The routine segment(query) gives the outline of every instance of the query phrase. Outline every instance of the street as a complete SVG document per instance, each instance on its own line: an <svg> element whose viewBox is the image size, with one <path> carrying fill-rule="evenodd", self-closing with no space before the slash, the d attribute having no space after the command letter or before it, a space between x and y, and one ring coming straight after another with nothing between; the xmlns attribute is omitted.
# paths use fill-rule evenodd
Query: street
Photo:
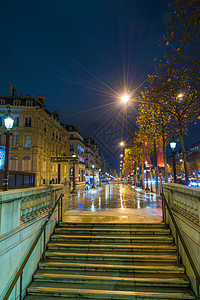
<svg viewBox="0 0 200 300"><path fill-rule="evenodd" d="M112 183L99 188L87 190L79 190L77 195L66 196L64 199L64 207L63 211L64 221L80 221L81 217L87 218L87 222L94 221L109 222L114 221L119 222L120 218L124 222L148 222L161 221L162 210L161 209L161 198L154 193L147 192L138 188L134 189L131 185Z"/></svg>

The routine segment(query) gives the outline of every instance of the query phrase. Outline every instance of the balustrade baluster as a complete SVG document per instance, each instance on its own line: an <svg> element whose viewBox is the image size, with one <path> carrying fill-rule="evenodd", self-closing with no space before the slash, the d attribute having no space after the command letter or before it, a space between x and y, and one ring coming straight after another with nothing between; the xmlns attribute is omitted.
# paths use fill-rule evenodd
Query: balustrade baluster
<svg viewBox="0 0 200 300"><path fill-rule="evenodd" d="M20 213L20 219L21 223L25 222L26 218L25 215L26 217L26 198L22 198L21 202Z"/></svg>

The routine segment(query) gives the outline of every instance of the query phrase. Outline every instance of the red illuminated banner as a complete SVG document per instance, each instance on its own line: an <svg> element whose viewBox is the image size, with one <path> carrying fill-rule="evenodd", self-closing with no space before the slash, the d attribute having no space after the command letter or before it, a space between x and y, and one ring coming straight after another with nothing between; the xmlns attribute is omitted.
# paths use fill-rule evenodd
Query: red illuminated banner
<svg viewBox="0 0 200 300"><path fill-rule="evenodd" d="M147 161L148 166L149 165L151 164L150 155L150 149L148 136L144 135L143 138L143 154L145 165Z"/></svg>
<svg viewBox="0 0 200 300"><path fill-rule="evenodd" d="M157 157L157 166L160 167L164 167L164 160L163 145L163 140L162 136L159 136L158 141Z"/></svg>

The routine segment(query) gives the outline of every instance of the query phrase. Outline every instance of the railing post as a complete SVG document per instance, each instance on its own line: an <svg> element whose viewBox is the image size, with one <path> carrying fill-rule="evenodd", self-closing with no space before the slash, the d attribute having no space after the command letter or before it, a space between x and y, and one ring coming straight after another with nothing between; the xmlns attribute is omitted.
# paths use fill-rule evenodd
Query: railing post
<svg viewBox="0 0 200 300"><path fill-rule="evenodd" d="M62 218L63 208L63 194L61 197L61 217L60 221L62 222Z"/></svg>
<svg viewBox="0 0 200 300"><path fill-rule="evenodd" d="M197 293L197 299L200 299L200 296L199 285L196 277L196 281Z"/></svg>
<svg viewBox="0 0 200 300"><path fill-rule="evenodd" d="M177 265L180 265L179 250L179 244L177 230L176 232L176 239L177 253Z"/></svg>
<svg viewBox="0 0 200 300"><path fill-rule="evenodd" d="M58 222L59 224L60 216L60 200L58 203Z"/></svg>
<svg viewBox="0 0 200 300"><path fill-rule="evenodd" d="M43 263L45 260L45 256L46 242L46 233L45 235L46 231L46 227L44 228L43 237L43 250L42 259Z"/></svg>
<svg viewBox="0 0 200 300"><path fill-rule="evenodd" d="M20 300L22 300L22 285L23 283L22 281L23 277L22 279L23 275L23 271L22 274L20 276Z"/></svg>

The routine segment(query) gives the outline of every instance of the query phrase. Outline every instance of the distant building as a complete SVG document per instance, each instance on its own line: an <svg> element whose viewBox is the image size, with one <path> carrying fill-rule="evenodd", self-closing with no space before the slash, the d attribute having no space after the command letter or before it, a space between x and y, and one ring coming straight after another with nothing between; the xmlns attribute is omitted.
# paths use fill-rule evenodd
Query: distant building
<svg viewBox="0 0 200 300"><path fill-rule="evenodd" d="M69 151L70 155L76 154L78 157L79 158L79 162L76 166L76 170L75 172L77 180L79 183L85 182L85 164L86 166L85 159L85 148L84 139L81 135L78 127L71 125L66 125L64 126L69 133ZM71 181L73 174L71 169L71 171Z"/></svg>
<svg viewBox="0 0 200 300"><path fill-rule="evenodd" d="M64 182L69 181L69 175L70 163L64 163L60 164L51 162L51 157L60 156L67 156L70 154L69 147L69 134L64 125L60 120L59 112L50 112L45 105L45 96L40 96L32 97L29 95L22 95L16 96L13 85L10 88L10 96L0 96L0 128L1 132L0 137L0 145L3 152L5 143L5 136L3 133L5 129L3 125L3 116L7 110L6 106L9 105L12 113L15 117L15 121L10 142L10 153L9 170L18 171L35 174L35 186L46 184Z"/></svg>
<svg viewBox="0 0 200 300"><path fill-rule="evenodd" d="M193 144L185 150L186 154L186 158L189 172L189 176L198 175L200 176L200 142L196 142L198 143ZM175 156L176 164L177 174L184 174L184 169L182 155L181 149L180 149L176 151ZM171 160L168 161L172 164Z"/></svg>
<svg viewBox="0 0 200 300"><path fill-rule="evenodd" d="M81 135L78 127L71 125L67 125L61 122L59 112L51 112L46 108L45 103L46 98L43 96L17 95L14 86L10 86L10 96L0 96L0 181L2 177L1 170L3 170L5 153L5 137L4 133L5 129L3 122L3 117L7 110L8 104L15 118L10 144L9 171L18 172L34 175L35 179L34 186L44 185L52 183L66 183L72 181L73 175L73 166L71 160L74 153L78 158L78 163L75 164L75 175L77 183L85 183L85 171L88 176L92 176L92 165L95 165L95 174L99 174L99 170L106 171L109 167L100 152L98 146L92 138L84 139Z"/></svg>

